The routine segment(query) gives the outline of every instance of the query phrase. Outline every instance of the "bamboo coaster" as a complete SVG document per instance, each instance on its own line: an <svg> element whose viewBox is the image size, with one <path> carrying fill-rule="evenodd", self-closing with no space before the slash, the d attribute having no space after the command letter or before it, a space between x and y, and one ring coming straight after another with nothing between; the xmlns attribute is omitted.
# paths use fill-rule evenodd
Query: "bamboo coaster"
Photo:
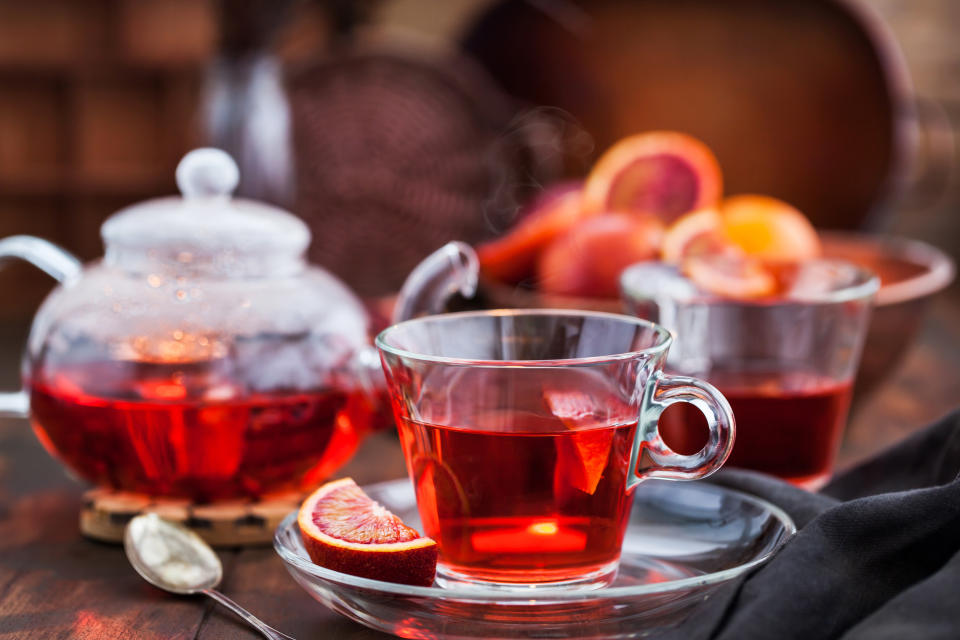
<svg viewBox="0 0 960 640"><path fill-rule="evenodd" d="M275 529L286 515L299 508L303 495L296 493L270 496L257 501L241 501L204 504L194 504L187 500L154 497L145 495L104 489L94 489L84 493L84 502L80 517L80 529L83 535L103 542L122 543L125 525L135 516L144 513L156 513L162 517L185 525L214 547L254 546L271 544Z"/></svg>

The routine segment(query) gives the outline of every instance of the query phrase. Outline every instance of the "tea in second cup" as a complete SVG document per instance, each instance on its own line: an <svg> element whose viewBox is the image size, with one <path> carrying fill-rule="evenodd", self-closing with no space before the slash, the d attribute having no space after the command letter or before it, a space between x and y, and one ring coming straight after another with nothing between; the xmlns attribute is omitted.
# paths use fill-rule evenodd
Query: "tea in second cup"
<svg viewBox="0 0 960 640"><path fill-rule="evenodd" d="M615 576L635 486L645 478L696 479L719 469L733 446L734 421L728 404L712 386L691 378L665 375L662 370L671 339L668 331L644 320L611 314L537 310L458 313L407 321L386 329L377 339L406 459L425 533L439 543L438 583L512 587L536 586L585 587L607 585ZM657 434L657 420L665 407L678 402L689 402L703 412L710 427L709 443L699 452L685 457L669 451Z"/></svg>

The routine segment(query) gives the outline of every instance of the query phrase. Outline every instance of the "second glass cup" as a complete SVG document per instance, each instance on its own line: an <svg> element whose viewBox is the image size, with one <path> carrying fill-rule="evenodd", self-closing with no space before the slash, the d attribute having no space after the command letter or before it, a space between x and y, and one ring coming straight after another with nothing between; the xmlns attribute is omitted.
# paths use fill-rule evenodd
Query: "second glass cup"
<svg viewBox="0 0 960 640"><path fill-rule="evenodd" d="M719 387L734 407L738 422L738 440L728 464L773 474L806 489L817 490L830 479L851 403L853 383L866 334L873 297L880 284L875 275L855 265L837 260L814 260L803 265L796 276L797 288L791 295L773 299L737 300L704 294L671 267L653 261L632 266L620 276L624 300L632 314L660 323L675 333L677 339L666 366L668 371L704 378ZM681 408L665 415L660 427L668 442L680 451L697 450L702 442L698 416Z"/></svg>
<svg viewBox="0 0 960 640"><path fill-rule="evenodd" d="M689 480L710 475L724 463L733 446L734 420L728 403L713 386L690 377L666 375L662 370L671 341L669 331L644 320L612 314L571 311L533 310L455 313L402 322L383 331L377 339L403 447L425 533L440 544L437 583L506 587L594 587L606 585L615 577L634 488L646 478ZM710 430L707 444L694 455L678 455L659 438L657 420L666 407L679 402L690 403L704 414Z"/></svg>

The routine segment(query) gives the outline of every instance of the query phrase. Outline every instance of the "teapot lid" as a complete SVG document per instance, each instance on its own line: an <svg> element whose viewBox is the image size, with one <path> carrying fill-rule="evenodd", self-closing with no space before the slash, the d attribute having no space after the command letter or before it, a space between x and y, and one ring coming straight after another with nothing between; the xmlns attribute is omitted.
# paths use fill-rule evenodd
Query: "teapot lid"
<svg viewBox="0 0 960 640"><path fill-rule="evenodd" d="M231 197L239 181L239 169L228 153L214 148L200 148L187 153L176 168L176 180L182 195L152 199L123 209L112 216L103 224L100 232L106 248L105 262L133 271L171 268L185 273L227 276L283 275L302 268L302 256L311 239L310 233L303 221L287 211L260 202Z"/></svg>

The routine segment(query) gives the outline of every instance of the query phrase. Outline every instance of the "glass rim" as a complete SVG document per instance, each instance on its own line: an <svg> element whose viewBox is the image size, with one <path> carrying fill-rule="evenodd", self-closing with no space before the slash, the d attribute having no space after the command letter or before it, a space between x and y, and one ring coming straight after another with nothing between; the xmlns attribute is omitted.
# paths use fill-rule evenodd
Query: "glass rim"
<svg viewBox="0 0 960 640"><path fill-rule="evenodd" d="M671 332L662 326L647 320L623 314L596 311L548 308L544 309L497 309L446 313L424 316L396 323L382 330L376 337L374 342L377 349L397 357L429 363L454 366L538 368L589 365L623 361L663 353L668 349L673 339ZM533 360L511 360L477 359L431 355L396 347L387 343L388 334L410 324L448 322L462 318L483 317L555 316L604 319L649 329L656 335L656 343L643 349L594 356Z"/></svg>
<svg viewBox="0 0 960 640"><path fill-rule="evenodd" d="M881 285L880 278L872 271L850 261L837 258L821 258L822 261L836 263L852 268L856 274L856 281L852 284L815 295L793 298L781 298L775 297L751 299L729 298L708 294L687 299L674 299L679 303L687 304L736 305L754 307L786 307L804 305L837 304L866 299L876 295ZM641 293L631 286L630 279L648 262L640 262L629 266L620 274L619 281L622 298L628 300L654 300L660 296Z"/></svg>

